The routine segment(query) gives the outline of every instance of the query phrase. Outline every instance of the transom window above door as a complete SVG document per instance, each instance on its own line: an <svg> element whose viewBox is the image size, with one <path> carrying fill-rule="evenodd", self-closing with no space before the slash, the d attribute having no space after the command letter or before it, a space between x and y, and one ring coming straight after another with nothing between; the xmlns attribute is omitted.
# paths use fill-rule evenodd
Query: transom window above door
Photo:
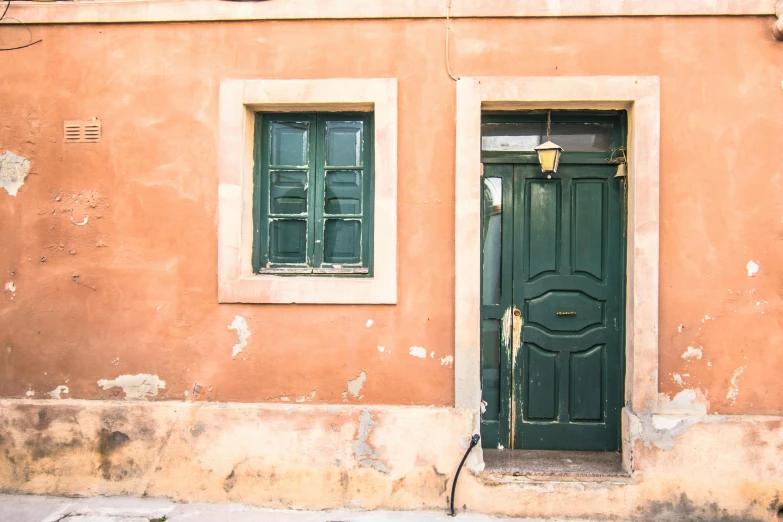
<svg viewBox="0 0 783 522"><path fill-rule="evenodd" d="M373 185L373 113L319 113L256 113L255 160L253 269L255 273L372 276Z"/></svg>
<svg viewBox="0 0 783 522"><path fill-rule="evenodd" d="M626 117L623 111L535 111L522 113L496 112L485 113L482 118L481 141L482 153L528 153L534 158L534 148L547 141L547 120L551 119L550 139L564 149L565 154L580 153L580 161L590 157L583 153L595 154L595 158L602 158L624 144L624 137Z"/></svg>

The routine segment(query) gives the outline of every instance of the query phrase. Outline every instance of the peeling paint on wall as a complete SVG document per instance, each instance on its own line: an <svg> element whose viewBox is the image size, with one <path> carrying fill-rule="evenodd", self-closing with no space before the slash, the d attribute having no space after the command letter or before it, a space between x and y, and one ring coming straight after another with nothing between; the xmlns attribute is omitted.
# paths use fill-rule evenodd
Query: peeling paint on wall
<svg viewBox="0 0 783 522"><path fill-rule="evenodd" d="M701 390L687 389L681 391L671 399L665 394L659 394L658 409L659 413L666 414L689 415L706 415L709 407L710 402L703 394Z"/></svg>
<svg viewBox="0 0 783 522"><path fill-rule="evenodd" d="M373 320L369 319L365 324L366 327L369 328L373 325Z"/></svg>
<svg viewBox="0 0 783 522"><path fill-rule="evenodd" d="M442 367L443 366L452 366L453 364L453 356L449 355L445 357L440 359Z"/></svg>
<svg viewBox="0 0 783 522"><path fill-rule="evenodd" d="M673 375L673 379L675 383L681 386L684 386L684 382L681 375L677 373L674 373Z"/></svg>
<svg viewBox="0 0 783 522"><path fill-rule="evenodd" d="M14 293L16 290L16 286L14 282L9 282L5 284L5 290Z"/></svg>
<svg viewBox="0 0 783 522"><path fill-rule="evenodd" d="M425 349L423 347L415 346L414 346L409 349L409 354L412 356L424 359L427 357L427 353Z"/></svg>
<svg viewBox="0 0 783 522"><path fill-rule="evenodd" d="M316 395L316 391L312 391L310 395L309 396L305 396L303 395L296 399L295 402L298 403L302 403L308 401L310 401L314 399Z"/></svg>
<svg viewBox="0 0 783 522"><path fill-rule="evenodd" d="M701 347L697 348L691 347L693 346L688 346L686 351L682 355L681 357L686 360L691 358L702 359L703 355L703 351Z"/></svg>
<svg viewBox="0 0 783 522"><path fill-rule="evenodd" d="M53 399L62 399L61 394L63 393L68 394L69 392L69 388L65 385L59 385L53 390L49 392L48 391L49 396Z"/></svg>
<svg viewBox="0 0 783 522"><path fill-rule="evenodd" d="M385 351L385 347L381 346L378 346L377 348L379 352L383 352Z"/></svg>
<svg viewBox="0 0 783 522"><path fill-rule="evenodd" d="M115 387L121 388L125 394L125 400L131 400L145 399L148 397L157 395L159 389L165 389L166 383L156 375L144 374L138 374L136 375L122 375L112 380L100 380L96 383L105 390Z"/></svg>
<svg viewBox="0 0 783 522"><path fill-rule="evenodd" d="M85 215L84 219L80 222L75 222L72 224L79 226L83 226L87 224L89 216L87 215ZM72 216L71 219L73 219Z"/></svg>
<svg viewBox="0 0 783 522"><path fill-rule="evenodd" d="M352 445L352 449L356 460L361 467L370 467L388 475L390 471L384 462L380 460L376 450L370 446L368 440L373 427L379 423L371 418L373 417L368 410L364 410L359 416L359 425L356 436Z"/></svg>
<svg viewBox="0 0 783 522"><path fill-rule="evenodd" d="M746 267L747 271L749 277L754 277L758 271L759 269L759 265L753 261L751 260L747 263Z"/></svg>
<svg viewBox="0 0 783 522"><path fill-rule="evenodd" d="M30 166L29 160L10 151L6 151L4 154L0 155L0 188L5 189L10 196L16 196L20 187L24 184L26 178L29 172Z"/></svg>
<svg viewBox="0 0 783 522"><path fill-rule="evenodd" d="M668 416L653 416L652 421L654 428L658 430L670 430L674 428L678 425L680 420L678 417Z"/></svg>
<svg viewBox="0 0 783 522"><path fill-rule="evenodd" d="M34 390L30 389L28 389L25 394L26 397L33 397L35 394Z"/></svg>
<svg viewBox="0 0 783 522"><path fill-rule="evenodd" d="M233 321L228 327L228 329L236 330L238 338L238 343L233 344L232 357L236 357L237 354L241 352L243 348L247 346L247 339L251 334L244 316L236 315Z"/></svg>
<svg viewBox="0 0 783 522"><path fill-rule="evenodd" d="M646 448L654 447L664 450L670 450L674 449L676 438L684 433L692 426L702 421L701 417L674 417L654 415L648 413L631 415L629 429L632 442L638 440L642 441ZM723 420L719 418L713 418L719 422Z"/></svg>
<svg viewBox="0 0 783 522"><path fill-rule="evenodd" d="M365 371L360 371L358 378L347 381L347 391L355 398L361 399L363 396L360 397L359 395L367 378Z"/></svg>
<svg viewBox="0 0 783 522"><path fill-rule="evenodd" d="M734 405L739 394L739 388L738 383L739 377L744 373L745 367L743 366L736 369L733 374L730 381L730 386L725 398L729 399L731 405Z"/></svg>

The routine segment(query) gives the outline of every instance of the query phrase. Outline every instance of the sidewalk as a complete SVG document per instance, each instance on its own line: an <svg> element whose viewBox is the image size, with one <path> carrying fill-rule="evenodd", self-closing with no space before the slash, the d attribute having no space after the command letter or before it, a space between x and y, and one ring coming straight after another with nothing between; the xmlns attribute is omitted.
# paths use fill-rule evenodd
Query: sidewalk
<svg viewBox="0 0 783 522"><path fill-rule="evenodd" d="M353 522L445 522L449 521L476 522L499 522L511 520L533 522L544 522L537 519L519 519L497 518L481 515L458 513L456 519L439 512L341 511L300 511L259 509L237 504L211 504L203 503L177 504L166 500L129 497L106 497L72 498L17 495L0 495L0 522L199 522Z"/></svg>

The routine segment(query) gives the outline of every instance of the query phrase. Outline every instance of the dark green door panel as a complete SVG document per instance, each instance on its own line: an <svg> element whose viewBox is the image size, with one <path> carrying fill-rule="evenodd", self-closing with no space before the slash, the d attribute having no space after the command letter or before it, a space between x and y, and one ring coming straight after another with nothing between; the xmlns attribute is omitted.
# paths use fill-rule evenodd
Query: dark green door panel
<svg viewBox="0 0 783 522"><path fill-rule="evenodd" d="M595 325L604 324L604 308L605 302L579 292L557 290L546 293L538 297L527 300L526 325L535 326L548 331L565 332L578 332Z"/></svg>
<svg viewBox="0 0 783 522"><path fill-rule="evenodd" d="M484 404L481 433L483 446L488 447L509 446L510 425L511 357L509 350L508 328L504 327L504 321L511 309L512 297L511 270L513 235L513 165L491 165L486 167L481 183L483 196L482 213L482 250L481 313L482 317L481 358L482 400Z"/></svg>
<svg viewBox="0 0 783 522"><path fill-rule="evenodd" d="M482 224L482 394L486 409L482 418L483 446L508 448L616 451L619 446L624 374L624 322L625 249L624 180L613 178L617 167L604 164L563 164L552 179L546 179L536 164L511 164L487 163L484 170ZM519 324L511 321L513 310L520 311Z"/></svg>
<svg viewBox="0 0 783 522"><path fill-rule="evenodd" d="M514 218L513 305L522 311L521 340L512 378L519 400L515 401L514 447L529 449L597 450L618 450L623 368L622 309L624 277L623 246L623 181L613 178L617 168L610 165L562 165L554 179L544 179L537 165L515 165L514 170Z"/></svg>
<svg viewBox="0 0 783 522"><path fill-rule="evenodd" d="M606 345L599 345L585 351L570 354L570 389L571 419L575 421L600 421L603 417L602 401L603 397L601 384L605 374Z"/></svg>

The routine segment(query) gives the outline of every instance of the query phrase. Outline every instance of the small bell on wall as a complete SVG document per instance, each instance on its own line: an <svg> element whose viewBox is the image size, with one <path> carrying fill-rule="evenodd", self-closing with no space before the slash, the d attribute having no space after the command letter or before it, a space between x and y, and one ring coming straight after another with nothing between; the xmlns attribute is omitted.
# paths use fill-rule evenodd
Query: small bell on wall
<svg viewBox="0 0 783 522"><path fill-rule="evenodd" d="M605 160L608 163L617 165L617 170L614 178L626 178L628 173L627 168L627 161L626 150L624 146L612 150L609 158Z"/></svg>

